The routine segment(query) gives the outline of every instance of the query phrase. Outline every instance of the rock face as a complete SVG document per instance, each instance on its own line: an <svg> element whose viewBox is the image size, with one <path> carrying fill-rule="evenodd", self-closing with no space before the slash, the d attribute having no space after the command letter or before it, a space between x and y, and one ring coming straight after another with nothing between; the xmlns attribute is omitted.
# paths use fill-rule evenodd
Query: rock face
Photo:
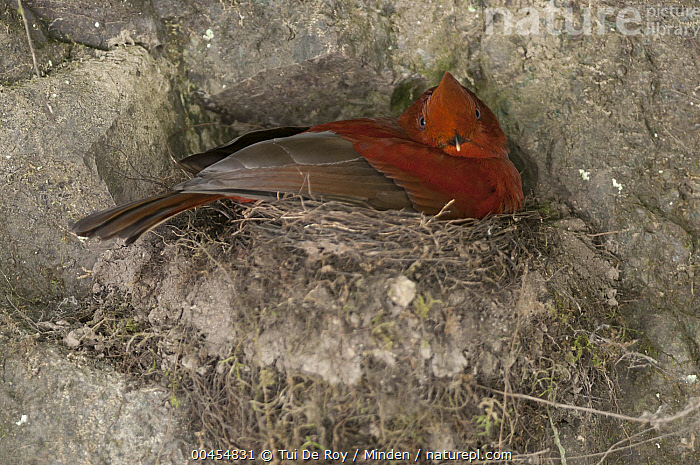
<svg viewBox="0 0 700 465"><path fill-rule="evenodd" d="M697 17L687 14L656 16L646 8L630 34L619 26L626 12L595 9L552 10L548 1L531 1L527 11L499 1L486 8L458 2L370 1L178 1L104 2L24 0L28 32L15 2L0 2L0 45L13 52L0 56L0 174L5 192L0 199L1 316L8 344L34 333L41 343L1 353L6 372L0 388L0 457L21 458L20 437L34 450L53 432L111 446L54 451L63 463L117 459L138 436L153 447L123 463L150 462L166 449L172 463L185 462L162 419L142 418L144 405L155 405L160 397L136 389L111 430L67 428L74 420L51 421L59 410L74 418L102 413L52 405L48 392L57 386L68 400L106 392L105 412L114 412L112 398L125 395L123 375L67 355L106 357L131 376L150 371L169 382L198 417L203 437L232 443L244 436L255 446L267 434L281 438L275 447L299 448L307 436L322 445L377 447L413 437L405 447L461 448L505 444L521 453L545 449L585 453L606 451L615 441L602 434L583 444L569 425L580 422L596 432L597 417L538 416L521 403L513 406L543 432L557 427L559 434L540 433L536 442L510 436L500 427L512 402L477 386L515 391L583 406L586 396L607 399L634 415L681 403L692 393L697 372L700 209L699 121ZM126 250L112 243L84 242L68 233L68 223L90 212L162 190L182 177L169 160L224 141L224 131L207 126L179 133L184 126L214 121L237 122L233 134L261 126L315 123L333 119L396 114L447 70L475 90L499 117L532 200L546 221L536 228L531 219L492 225L521 245L497 248L479 227L459 245L426 219L391 214L379 219L366 212L357 217L337 206L329 212L315 204L233 210L219 206L177 219ZM681 434L634 452L664 462L693 462L689 440ZM473 275L466 272L482 246L512 261L500 274ZM652 370L613 376L614 357L659 364L663 377ZM212 414L202 399L225 394L227 410ZM407 226L421 232L414 244L397 233ZM426 404L443 408L444 416L428 414ZM230 422L245 426L232 437ZM591 33L582 23L591 12ZM31 54L43 76L36 78ZM290 218L307 223L304 232ZM612 432L621 427L599 421ZM130 429L135 437L117 437Z"/></svg>
<svg viewBox="0 0 700 465"><path fill-rule="evenodd" d="M16 84L4 90L0 97L2 131L0 140L5 150L0 165L6 191L0 202L2 217L0 232L5 240L0 260L9 266L4 272L10 284L27 296L38 297L45 295L59 296L65 292L75 293L80 284L74 271L82 266L90 267L95 255L84 248L68 233L66 221L95 209L110 205L114 201L120 202L154 191L154 181L168 176L169 162L163 155L166 146L163 134L174 129L177 119L169 81L172 68L167 62L154 60L145 50L135 47L128 50L122 48L96 59L69 63L50 76ZM150 185L137 179L138 173L146 172L154 177ZM134 159L128 155L136 151L142 155Z"/></svg>
<svg viewBox="0 0 700 465"><path fill-rule="evenodd" d="M123 464L144 463L164 463L175 464L185 463L193 447L182 439L186 437L184 411L173 408L168 402L170 394L166 389L132 387L114 370L84 357L42 344L38 346L25 339L21 355L8 353L5 345L1 355L4 361L3 382L0 392L0 407L3 413L0 423L3 432L2 463L22 462L35 463L78 463L82 462Z"/></svg>

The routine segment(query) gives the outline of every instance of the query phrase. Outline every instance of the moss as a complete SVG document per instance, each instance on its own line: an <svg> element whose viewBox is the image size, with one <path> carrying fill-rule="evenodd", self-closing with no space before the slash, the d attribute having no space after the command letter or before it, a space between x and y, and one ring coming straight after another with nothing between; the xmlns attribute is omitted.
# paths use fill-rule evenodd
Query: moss
<svg viewBox="0 0 700 465"><path fill-rule="evenodd" d="M407 109L429 86L426 80L418 78L410 78L399 83L395 88L390 99L390 104L391 114L396 117L397 117Z"/></svg>
<svg viewBox="0 0 700 465"><path fill-rule="evenodd" d="M434 305L435 304L439 304L444 305L443 300L433 299L429 292L424 296L419 294L414 301L415 313L422 322L427 319Z"/></svg>

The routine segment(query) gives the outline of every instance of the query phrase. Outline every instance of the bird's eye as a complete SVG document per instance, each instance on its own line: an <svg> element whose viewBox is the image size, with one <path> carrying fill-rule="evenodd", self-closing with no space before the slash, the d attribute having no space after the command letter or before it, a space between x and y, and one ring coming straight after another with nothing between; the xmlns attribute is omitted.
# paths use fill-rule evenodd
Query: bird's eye
<svg viewBox="0 0 700 465"><path fill-rule="evenodd" d="M425 119L423 115L421 115L418 121L420 130L424 130L425 128L426 123Z"/></svg>
<svg viewBox="0 0 700 465"><path fill-rule="evenodd" d="M481 113L479 109L477 107L475 110L476 119L479 120L481 119Z"/></svg>

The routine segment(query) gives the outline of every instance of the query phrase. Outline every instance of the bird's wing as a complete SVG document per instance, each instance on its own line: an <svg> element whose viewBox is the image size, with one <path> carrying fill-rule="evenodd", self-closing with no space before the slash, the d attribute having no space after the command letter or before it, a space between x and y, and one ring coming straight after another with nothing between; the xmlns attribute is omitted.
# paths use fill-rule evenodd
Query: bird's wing
<svg viewBox="0 0 700 465"><path fill-rule="evenodd" d="M440 150L402 138L387 138L377 139L362 137L357 137L355 141L355 147L363 156L371 166L393 180L398 186L402 187L416 210L429 214L437 214L454 198L446 193L450 191L441 188L440 184L444 178L460 177L461 173L455 171L455 166L443 166L447 158Z"/></svg>
<svg viewBox="0 0 700 465"><path fill-rule="evenodd" d="M379 209L399 209L413 206L405 190L371 165L355 149L352 142L341 137L331 131L304 133L257 142L237 151L199 171L196 177L175 187L178 192L216 194L255 199L276 199L279 193L289 193L322 199L337 199L349 202L366 204Z"/></svg>
<svg viewBox="0 0 700 465"><path fill-rule="evenodd" d="M517 211L522 201L522 193L519 174L507 158L498 157L486 158L455 157L444 153L439 149L422 145L406 139L376 139L357 137L355 147L372 166L394 180L396 184L404 188L415 209L430 214L439 213L450 201L455 200L445 212L445 217L483 217L490 213L509 212Z"/></svg>
<svg viewBox="0 0 700 465"><path fill-rule="evenodd" d="M249 132L238 137L224 144L201 153L191 155L177 162L181 167L194 174L196 174L207 167L224 159L228 156L249 146L260 142L277 138L289 137L306 131L309 127L276 127L278 128L267 129Z"/></svg>

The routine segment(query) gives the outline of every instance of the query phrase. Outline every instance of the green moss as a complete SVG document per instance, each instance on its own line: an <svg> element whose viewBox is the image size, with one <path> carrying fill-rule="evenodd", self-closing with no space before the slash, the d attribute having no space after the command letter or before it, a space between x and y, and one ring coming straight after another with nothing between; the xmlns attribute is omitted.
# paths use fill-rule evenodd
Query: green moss
<svg viewBox="0 0 700 465"><path fill-rule="evenodd" d="M553 212L551 204L551 202L546 202L542 203L537 206L537 210L543 217L548 218L552 216Z"/></svg>
<svg viewBox="0 0 700 465"><path fill-rule="evenodd" d="M445 72L454 70L457 66L457 60L452 49L447 49L436 53L437 57L431 69L426 69L424 73L429 79L432 82L438 83L442 78ZM454 42L450 42L448 38L446 47L451 47Z"/></svg>
<svg viewBox="0 0 700 465"><path fill-rule="evenodd" d="M395 326L395 322L390 321L379 324L372 328L371 335L373 340L384 349L388 350L392 349L395 341L394 340L396 336L395 332L393 330Z"/></svg>
<svg viewBox="0 0 700 465"><path fill-rule="evenodd" d="M402 113L429 87L427 82L423 79L416 79L415 78L405 80L399 83L394 90L390 99L390 104L391 114L396 117Z"/></svg>
<svg viewBox="0 0 700 465"><path fill-rule="evenodd" d="M475 416L474 420L480 432L476 435L481 436L490 437L495 430L500 427L502 420L500 413L502 412L502 405L496 398L485 398L480 401L479 407L483 412L483 414Z"/></svg>
<svg viewBox="0 0 700 465"><path fill-rule="evenodd" d="M553 317L564 323L570 323L573 317L573 316L570 310L571 303L569 299L558 292L554 291L552 294L554 302L554 306L552 310L554 311Z"/></svg>
<svg viewBox="0 0 700 465"><path fill-rule="evenodd" d="M579 361L583 355L585 350L589 350L589 340L587 334L580 334L574 339L573 344L572 351L567 354L565 358L568 362L573 364Z"/></svg>
<svg viewBox="0 0 700 465"><path fill-rule="evenodd" d="M436 303L444 305L444 301L433 299L429 292L424 296L419 294L414 301L415 313L418 318L422 321L426 320L432 308Z"/></svg>

